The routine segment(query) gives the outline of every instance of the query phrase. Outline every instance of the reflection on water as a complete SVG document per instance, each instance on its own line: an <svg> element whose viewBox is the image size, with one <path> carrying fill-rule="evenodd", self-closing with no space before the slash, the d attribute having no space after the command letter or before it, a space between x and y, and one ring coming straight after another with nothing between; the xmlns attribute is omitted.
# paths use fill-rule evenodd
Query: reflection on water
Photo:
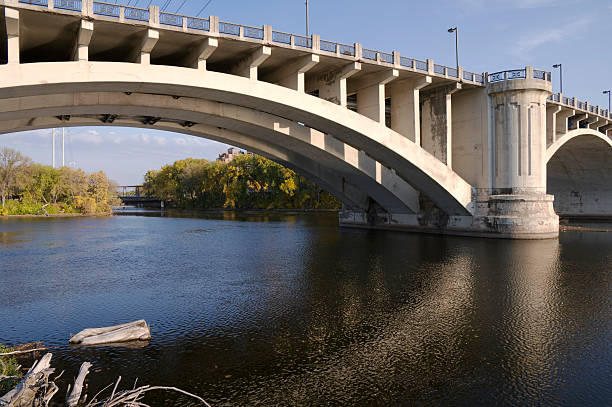
<svg viewBox="0 0 612 407"><path fill-rule="evenodd" d="M95 363L90 391L95 391L121 375L126 386L138 376L139 383L171 385L199 394L216 405L603 405L612 401L612 234L579 230L562 233L560 240L534 241L492 240L339 229L334 214L285 214L191 213L186 217L175 212L139 211L111 218L38 219L0 220L0 308L0 342L17 343L40 340L55 347L58 368L65 369L69 381L83 359ZM152 326L152 340L144 347L68 347L69 334L88 327L120 323L144 317ZM148 399L153 405L192 404L173 395L157 394Z"/></svg>

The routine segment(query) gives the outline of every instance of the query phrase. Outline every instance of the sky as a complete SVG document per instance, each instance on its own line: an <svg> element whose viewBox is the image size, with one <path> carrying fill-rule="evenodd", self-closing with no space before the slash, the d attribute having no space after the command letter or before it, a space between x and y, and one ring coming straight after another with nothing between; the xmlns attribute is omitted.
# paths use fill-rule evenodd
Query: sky
<svg viewBox="0 0 612 407"><path fill-rule="evenodd" d="M537 69L553 71L553 90L559 92L559 71L552 68L552 64L563 63L563 86L565 95L607 107L608 99L601 91L612 88L612 0L456 0L416 1L310 0L310 31L320 35L322 39L347 43L359 42L366 48L389 52L397 50L405 56L424 60L431 57L438 64L455 66L455 38L447 32L448 27L459 26L459 62L464 69L474 72L493 72L532 65ZM67 128L65 163L91 172L102 170L121 185L142 183L144 172L187 157L213 159L229 146L204 139L154 130L111 127ZM305 0L212 0L201 15L218 15L220 20L255 26L269 24L276 30L301 34L305 33ZM0 145L16 149L38 162L51 165L51 129L0 135ZM169 0L154 0L153 4L166 6L166 11L189 15L196 15L209 0ZM146 7L150 0L126 0L119 3ZM57 160L61 162L60 143L58 137Z"/></svg>

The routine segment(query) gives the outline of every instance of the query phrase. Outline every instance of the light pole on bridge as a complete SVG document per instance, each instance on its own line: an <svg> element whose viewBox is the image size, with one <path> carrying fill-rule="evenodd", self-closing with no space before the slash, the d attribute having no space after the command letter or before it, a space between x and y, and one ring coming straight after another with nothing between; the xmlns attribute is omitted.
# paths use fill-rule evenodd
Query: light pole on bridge
<svg viewBox="0 0 612 407"><path fill-rule="evenodd" d="M603 94L608 94L609 101L608 112L609 117L612 113L612 108L611 110L612 105L612 101L611 90L605 90L604 89Z"/></svg>
<svg viewBox="0 0 612 407"><path fill-rule="evenodd" d="M309 0L307 0L305 1L306 9L306 37L309 37Z"/></svg>
<svg viewBox="0 0 612 407"><path fill-rule="evenodd" d="M563 94L563 77L562 64L555 64L554 63L553 68L559 68L560 72L560 91L559 93Z"/></svg>
<svg viewBox="0 0 612 407"><path fill-rule="evenodd" d="M456 66L457 74L459 81L462 81L462 78L459 77L459 68L458 49L458 26L454 26L456 27L450 28L449 27L448 32L451 33L455 33L456 41Z"/></svg>

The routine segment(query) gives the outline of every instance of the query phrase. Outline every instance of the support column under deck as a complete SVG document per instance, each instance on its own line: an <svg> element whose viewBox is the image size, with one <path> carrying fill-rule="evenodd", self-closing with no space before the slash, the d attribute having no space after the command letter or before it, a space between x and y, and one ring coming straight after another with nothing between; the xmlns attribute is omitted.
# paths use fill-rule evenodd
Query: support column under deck
<svg viewBox="0 0 612 407"><path fill-rule="evenodd" d="M6 26L7 40L7 64L20 64L20 51L19 24L20 17L19 10L6 7L4 9L4 17Z"/></svg>

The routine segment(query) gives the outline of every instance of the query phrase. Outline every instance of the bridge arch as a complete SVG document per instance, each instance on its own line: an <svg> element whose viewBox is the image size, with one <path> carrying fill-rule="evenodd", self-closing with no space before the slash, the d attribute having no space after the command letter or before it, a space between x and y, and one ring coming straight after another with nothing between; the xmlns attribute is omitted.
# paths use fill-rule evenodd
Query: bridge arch
<svg viewBox="0 0 612 407"><path fill-rule="evenodd" d="M612 140L604 134L591 129L577 129L569 132L550 146L547 151L547 192L555 197L554 204L555 211L561 216L574 217L608 217L612 215Z"/></svg>
<svg viewBox="0 0 612 407"><path fill-rule="evenodd" d="M365 204L362 198L348 197L342 186L334 186L333 178L319 176L325 172L349 174L356 187L369 195L387 210L408 213L418 211L418 189L448 215L471 215L472 187L448 167L414 143L383 125L333 103L280 86L222 73L174 67L124 63L79 61L8 65L0 67L0 132L6 132L71 125L121 125L165 129L217 140L247 148L280 162L309 176L334 193L345 192L340 198L361 209ZM347 159L346 151L337 151L340 146L343 150L352 149L353 159ZM71 120L62 123L57 117ZM387 181L381 179L384 171Z"/></svg>
<svg viewBox="0 0 612 407"><path fill-rule="evenodd" d="M187 129L177 123L160 123L155 129L199 137L237 146L275 161L303 175L341 200L347 207L366 211L369 203L368 196L375 196L383 203L379 204L385 209L408 210L390 191L384 188L369 176L360 173L353 167L345 165L346 170L354 172L339 175L326 168L320 166L303 156L280 146L267 142L261 141L251 136L213 126L203 125ZM6 127L0 125L0 134L6 130L15 131L42 129L57 126L57 117L38 117L33 123L31 119L10 121ZM64 127L99 126L106 126L98 120L91 118L74 118L68 122L64 122ZM117 126L136 128L150 128L136 118L123 118L115 122ZM26 125L29 120L32 124ZM361 188L355 187L360 184Z"/></svg>

